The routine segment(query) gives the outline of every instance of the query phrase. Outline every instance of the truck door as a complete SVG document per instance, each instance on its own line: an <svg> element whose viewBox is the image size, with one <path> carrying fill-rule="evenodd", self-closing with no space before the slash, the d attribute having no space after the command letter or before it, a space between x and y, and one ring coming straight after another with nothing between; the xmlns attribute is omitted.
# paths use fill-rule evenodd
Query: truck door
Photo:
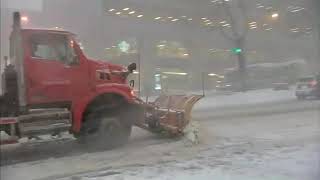
<svg viewBox="0 0 320 180"><path fill-rule="evenodd" d="M82 64L78 57L74 55L74 50L70 42L72 42L68 36L64 34L59 34L41 33L30 37L29 46L30 47L29 56L26 61L27 96L29 104L53 103L56 102L68 102L72 101L73 93L75 86L79 88L79 92L74 93L79 95L86 90L87 81L86 66ZM83 87L82 89L78 87Z"/></svg>

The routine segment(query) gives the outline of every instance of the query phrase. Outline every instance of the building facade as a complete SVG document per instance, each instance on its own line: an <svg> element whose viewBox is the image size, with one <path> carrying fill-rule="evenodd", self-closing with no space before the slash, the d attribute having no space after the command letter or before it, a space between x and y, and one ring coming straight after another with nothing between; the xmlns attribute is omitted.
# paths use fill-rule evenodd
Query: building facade
<svg viewBox="0 0 320 180"><path fill-rule="evenodd" d="M62 28L76 33L87 55L92 58L125 65L135 61L140 68L131 78L140 80L141 90L150 93L162 90L199 90L202 86L202 78L205 78L206 88L214 88L215 84L223 75L226 69L237 66L237 56L230 51L235 46L221 34L220 26L224 27L226 32L230 32L227 19L220 14L215 4L210 4L206 1L178 0L96 0L92 1L84 0L38 0L41 5L41 11L22 10L31 20L24 26L37 27ZM249 29L245 52L249 64L256 63L285 61L291 58L313 59L315 52L311 36L302 36L291 38L278 32L263 29L263 24L256 29ZM4 36L8 35L10 31L12 9L3 16L7 21L1 28L1 34L4 28L8 29ZM256 10L255 3L251 3L253 7L249 7L250 20L259 22L258 18L254 20ZM6 43L1 39L1 46Z"/></svg>

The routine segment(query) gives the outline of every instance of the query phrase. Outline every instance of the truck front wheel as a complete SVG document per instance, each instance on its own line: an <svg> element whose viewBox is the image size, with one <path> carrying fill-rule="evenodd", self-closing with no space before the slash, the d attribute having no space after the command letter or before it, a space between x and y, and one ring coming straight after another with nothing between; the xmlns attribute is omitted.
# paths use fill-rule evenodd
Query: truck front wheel
<svg viewBox="0 0 320 180"><path fill-rule="evenodd" d="M128 116L125 116L126 112L120 113L120 112L115 115L110 115L110 112L93 112L88 114L79 134L77 137L79 142L85 146L90 149L109 149L117 147L122 145L126 143L130 136L132 127L132 123L128 120Z"/></svg>

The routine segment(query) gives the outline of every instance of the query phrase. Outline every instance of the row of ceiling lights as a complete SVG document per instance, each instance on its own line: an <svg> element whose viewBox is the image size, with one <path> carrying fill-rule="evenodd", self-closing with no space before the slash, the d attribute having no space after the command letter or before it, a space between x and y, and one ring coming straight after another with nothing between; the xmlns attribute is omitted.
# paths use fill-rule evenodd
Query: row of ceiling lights
<svg viewBox="0 0 320 180"><path fill-rule="evenodd" d="M290 6L286 9L290 12L293 13L295 13L305 10L305 8L298 6Z"/></svg>
<svg viewBox="0 0 320 180"><path fill-rule="evenodd" d="M289 31L295 33L299 32L303 32L307 34L310 34L312 32L312 28L308 27L293 27L295 28L290 28ZM249 29L257 29L258 27L257 22L249 22ZM271 31L273 28L268 24L263 24L262 26L262 30L263 29L266 31Z"/></svg>
<svg viewBox="0 0 320 180"><path fill-rule="evenodd" d="M271 18L275 20L279 18L279 13L278 13L272 9L275 9L271 6L267 6L262 4L263 3L258 3L256 6L256 8L260 9L264 9L272 12L271 17ZM305 10L305 8L298 6L290 6L286 9L290 12L293 13L299 12ZM253 29L258 29L257 23L255 22L249 22L249 29L255 30ZM263 24L263 30L268 31L270 31L274 29L267 24ZM223 2L223 0L212 0L211 3L217 3L222 4ZM300 32L298 29L300 28L296 29L290 29L291 32ZM228 24L224 24L221 26L229 26ZM305 31L308 33L310 33L310 30ZM221 23L225 23L224 21ZM311 29L310 27L309 29Z"/></svg>
<svg viewBox="0 0 320 180"><path fill-rule="evenodd" d="M178 18L179 17L167 16L159 16L150 18L155 21L162 22L166 22L170 21L171 22L186 21L190 22L194 21L195 18L188 17L184 15ZM119 10L114 9L110 9L107 11L113 13L116 15L130 16L140 18L144 17L145 16L141 13L136 13L138 12L127 7L119 11ZM232 26L227 21L223 20L219 22L215 22L215 21L207 17L202 17L200 20L201 24L206 26L213 27L217 25L222 27L225 28L229 28ZM289 6L287 11L294 12L298 12L304 10L304 8L296 6ZM249 24L249 29L253 30L258 29L257 22L252 21L252 22L247 23ZM273 10L272 6L265 6L260 3L258 3L256 8L264 8L267 10ZM263 24L262 29L266 31L270 31L274 29L267 24ZM279 15L278 13L272 13L270 18L276 19L280 16ZM212 0L211 3L222 3L222 1L226 1L227 2L232 0ZM289 31L294 32L297 30L291 31L291 30Z"/></svg>
<svg viewBox="0 0 320 180"><path fill-rule="evenodd" d="M248 23L249 25L249 29L257 29L258 27L257 28L257 23L253 21L254 22L250 22ZM272 10L273 8L272 6L268 6L266 7L259 3L257 4L257 8L265 8L267 10ZM228 2L232 0L212 0L211 3L217 3L221 4L224 2L222 1ZM276 19L280 16L279 15L277 12L272 12L271 17L271 18ZM269 31L273 29L270 27L265 27L266 24L264 24L264 30ZM228 24L223 24L227 22L223 21L222 20L223 25L222 26L232 27Z"/></svg>
<svg viewBox="0 0 320 180"><path fill-rule="evenodd" d="M226 2L230 2L231 0L211 0L210 2L215 4L219 3L217 4L222 4L224 2L222 1Z"/></svg>
<svg viewBox="0 0 320 180"><path fill-rule="evenodd" d="M271 6L266 6L260 3L259 2L256 6L257 9L263 9L267 10L271 10L274 8Z"/></svg>
<svg viewBox="0 0 320 180"><path fill-rule="evenodd" d="M125 8L121 10L126 11L128 12L125 12L129 15L133 15L137 14L137 12L133 10L130 10L130 8ZM115 12L116 15L121 15L125 13L121 11L117 11L116 9L110 9L107 11L111 12ZM138 14L136 17L140 18L144 16L142 14Z"/></svg>
<svg viewBox="0 0 320 180"><path fill-rule="evenodd" d="M295 33L303 32L307 34L311 34L312 30L312 28L304 28L294 27L290 29L290 32Z"/></svg>
<svg viewBox="0 0 320 180"><path fill-rule="evenodd" d="M304 7L289 5L291 6L288 6L286 10L289 12L294 13L300 12L306 9ZM258 3L256 6L256 8L260 9L271 10L274 8L272 6L268 6L261 4L263 3Z"/></svg>
<svg viewBox="0 0 320 180"><path fill-rule="evenodd" d="M222 27L225 28L230 28L231 26L232 25L225 20L223 20L219 22L215 22L214 20L207 17L202 17L199 19L202 25L213 27L217 24ZM186 16L182 16L179 18L171 16L156 16L158 17L153 17L152 19L159 22L169 22L167 21L175 22L184 20L185 21L194 21L195 18L191 18ZM123 8L122 11L118 11L115 9L110 9L107 11L115 14L116 15L120 15L118 16L125 15L131 15L131 16L139 18L143 17L145 16L141 13L139 14L134 10L130 10L130 8ZM249 22L249 29L257 29L257 23L255 22ZM264 30L269 31L273 29L270 27L265 27Z"/></svg>
<svg viewBox="0 0 320 180"><path fill-rule="evenodd" d="M181 21L188 22L193 22L195 21L194 18L188 17L184 15L179 17L167 16L159 16L151 17L151 19L152 19L159 22L170 22L168 21L175 22ZM134 10L130 10L130 8L123 8L122 10L110 9L107 11L110 13L114 13L115 15L124 16L128 16L140 18L144 17L145 16L141 13L139 14ZM211 27L215 26L214 24L214 20L211 19L207 17L203 17L199 19L201 23L202 24L206 26L211 26ZM223 26L221 27L231 27L229 23L226 23L226 21L222 21L219 23Z"/></svg>
<svg viewBox="0 0 320 180"><path fill-rule="evenodd" d="M291 5L292 6L288 6L286 10L291 13L297 13L302 11L306 9L304 8L299 6L295 6ZM257 9L264 8L266 10L271 10L274 8L271 6L266 6L261 3L258 3L256 7L259 8ZM289 31L294 33L301 32L299 29L304 29L302 28L291 28L293 29L289 29ZM274 11L271 16L271 18L275 19L279 18L279 14L278 13ZM312 33L311 32L311 28L305 28L307 29L304 31L302 31L308 34ZM271 29L273 28L269 27L264 30L268 30L266 31L271 30L273 30ZM255 28L257 27L253 27L251 28Z"/></svg>

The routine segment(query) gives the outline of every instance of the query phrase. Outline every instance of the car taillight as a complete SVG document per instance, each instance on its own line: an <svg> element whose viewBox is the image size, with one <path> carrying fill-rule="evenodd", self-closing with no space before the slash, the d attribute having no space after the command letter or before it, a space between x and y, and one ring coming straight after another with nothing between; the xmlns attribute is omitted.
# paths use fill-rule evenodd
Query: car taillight
<svg viewBox="0 0 320 180"><path fill-rule="evenodd" d="M317 84L317 82L318 81L314 80L310 82L310 86L312 87L315 87Z"/></svg>

